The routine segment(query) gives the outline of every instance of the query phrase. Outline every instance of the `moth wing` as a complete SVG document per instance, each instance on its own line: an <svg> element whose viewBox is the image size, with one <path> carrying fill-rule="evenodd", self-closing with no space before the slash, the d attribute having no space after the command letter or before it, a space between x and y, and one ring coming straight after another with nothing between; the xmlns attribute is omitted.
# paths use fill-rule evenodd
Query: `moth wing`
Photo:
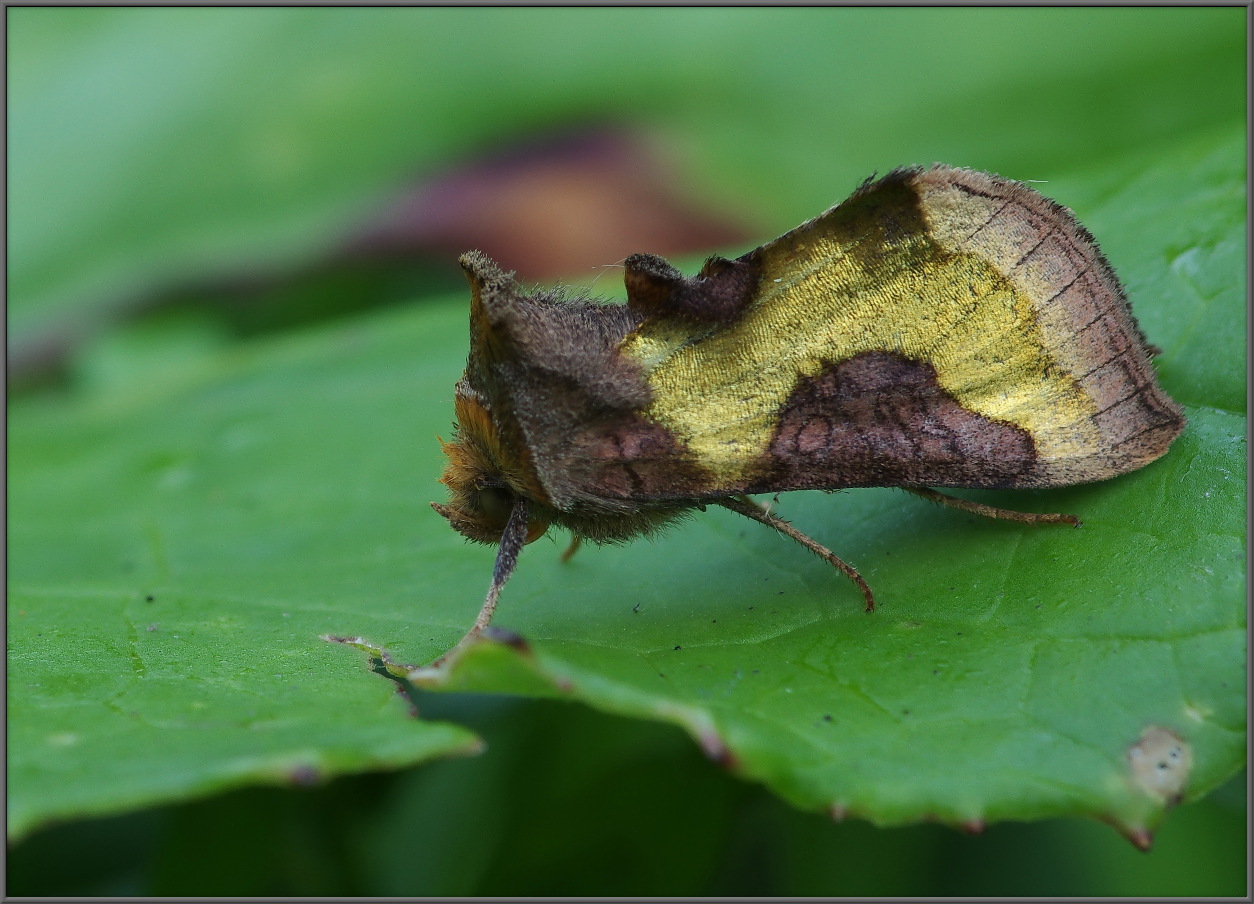
<svg viewBox="0 0 1254 904"><path fill-rule="evenodd" d="M941 167L899 170L860 189L843 204L733 262L754 272L757 290L739 312L714 324L653 312L623 341L619 352L641 365L653 394L646 419L665 428L705 473L709 494L866 485L988 486L1011 487L1055 486L1104 479L1142 466L1163 454L1185 423L1179 409L1157 384L1147 348L1117 279L1092 238L1067 210L1022 184L967 170ZM636 468L665 467L641 461Z"/></svg>

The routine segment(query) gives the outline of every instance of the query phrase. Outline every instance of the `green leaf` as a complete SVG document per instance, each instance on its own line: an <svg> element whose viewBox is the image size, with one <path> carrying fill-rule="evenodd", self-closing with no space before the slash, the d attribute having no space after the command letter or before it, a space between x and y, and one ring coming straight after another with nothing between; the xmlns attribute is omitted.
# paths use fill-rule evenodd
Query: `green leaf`
<svg viewBox="0 0 1254 904"><path fill-rule="evenodd" d="M929 819L965 824L1066 814L1099 815L1144 844L1167 803L1131 777L1128 752L1148 727L1161 726L1182 738L1192 761L1184 796L1200 797L1245 762L1245 425L1238 387L1245 367L1239 344L1211 332L1243 327L1244 136L1235 128L1077 174L1052 195L1078 208L1128 282L1147 335L1162 347L1163 385L1185 402L1190 428L1161 462L1114 482L1047 493L980 494L996 505L1080 513L1083 529L1031 527L972 519L887 489L782 497L782 514L858 566L877 591L881 610L863 615L855 590L829 568L768 531L713 509L652 542L584 551L566 566L547 543L529 547L499 609L496 624L522 635L529 650L483 643L458 663L447 686L565 696L606 710L683 724L714 757L800 806L894 824ZM17 836L51 820L114 812L256 781L302 783L347 771L388 768L476 748L473 736L457 727L406 718L404 703L363 657L323 636L359 637L397 662L428 662L469 627L490 578L492 553L463 543L425 503L440 496L438 432L446 435L466 345L466 302L462 297L273 341L224 348L193 321L102 338L83 365L90 389L77 398L26 398L11 405L9 425L9 831ZM1199 218L1158 217L1162 194Z"/></svg>
<svg viewBox="0 0 1254 904"><path fill-rule="evenodd" d="M155 336L147 351L155 371L144 381L142 362L133 358L128 379L109 382L88 402L32 401L11 409L9 475L9 831L17 836L52 819L109 813L255 782L305 784L344 772L398 767L480 748L479 740L462 727L409 720L393 688L321 638L363 630L397 643L407 631L396 621L435 560L415 547L413 526L421 519L416 423L402 415L414 397L415 380L443 384L445 373L414 365L413 352L428 321L411 320L408 330L389 337L385 324L342 330L268 347L187 358L182 372L172 372L165 342ZM133 337L124 346L137 356L145 345ZM376 606L392 615L376 621Z"/></svg>

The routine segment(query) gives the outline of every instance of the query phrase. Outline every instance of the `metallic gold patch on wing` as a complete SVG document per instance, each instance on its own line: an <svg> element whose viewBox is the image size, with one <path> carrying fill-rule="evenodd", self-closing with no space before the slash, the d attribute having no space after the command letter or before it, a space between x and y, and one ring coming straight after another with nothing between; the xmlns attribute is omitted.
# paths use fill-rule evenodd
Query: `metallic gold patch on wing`
<svg viewBox="0 0 1254 904"><path fill-rule="evenodd" d="M650 320L624 342L623 351L644 365L655 396L645 415L673 431L728 486L741 482L767 448L783 406L800 379L817 375L825 366L870 351L890 352L932 364L941 386L971 412L1030 430L1042 458L1079 454L1098 438L1091 417L1097 409L1072 375L1047 356L1031 299L987 261L972 254L943 250L925 234L890 245L840 241L813 229L805 241L772 251L776 259L767 259L758 301L736 322L697 340Z"/></svg>

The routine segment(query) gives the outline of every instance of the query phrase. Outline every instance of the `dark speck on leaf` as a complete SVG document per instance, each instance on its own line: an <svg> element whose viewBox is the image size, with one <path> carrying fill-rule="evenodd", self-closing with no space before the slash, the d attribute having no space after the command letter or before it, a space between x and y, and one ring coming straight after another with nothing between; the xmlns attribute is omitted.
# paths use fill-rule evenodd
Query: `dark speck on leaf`
<svg viewBox="0 0 1254 904"><path fill-rule="evenodd" d="M676 645L674 648L675 651L677 651L681 650L681 646L680 645Z"/></svg>

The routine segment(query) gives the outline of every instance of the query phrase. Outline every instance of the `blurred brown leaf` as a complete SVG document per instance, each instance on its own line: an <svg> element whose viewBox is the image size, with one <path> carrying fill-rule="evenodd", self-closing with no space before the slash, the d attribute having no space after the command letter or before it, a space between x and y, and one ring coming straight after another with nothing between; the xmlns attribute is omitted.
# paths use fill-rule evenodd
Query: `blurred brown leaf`
<svg viewBox="0 0 1254 904"><path fill-rule="evenodd" d="M480 249L525 281L546 281L588 273L642 251L674 257L745 243L756 234L741 219L707 210L683 187L678 169L644 138L619 128L592 128L540 136L492 151L418 181L395 201L361 223L344 225L344 239L313 259L297 265L220 272L148 295L117 300L9 351L9 392L63 380L69 359L78 347L112 322L186 308L224 320L235 334L248 335L345 315L438 292L455 291L463 282L455 260L465 250Z"/></svg>
<svg viewBox="0 0 1254 904"><path fill-rule="evenodd" d="M742 223L699 208L690 193L681 190L676 170L642 139L622 130L603 129L554 135L479 158L425 182L350 241L345 250L356 255L434 253L454 257L467 249L479 249L526 280L547 280L618 262L630 254L643 251L669 256L697 253L747 240L753 233Z"/></svg>

